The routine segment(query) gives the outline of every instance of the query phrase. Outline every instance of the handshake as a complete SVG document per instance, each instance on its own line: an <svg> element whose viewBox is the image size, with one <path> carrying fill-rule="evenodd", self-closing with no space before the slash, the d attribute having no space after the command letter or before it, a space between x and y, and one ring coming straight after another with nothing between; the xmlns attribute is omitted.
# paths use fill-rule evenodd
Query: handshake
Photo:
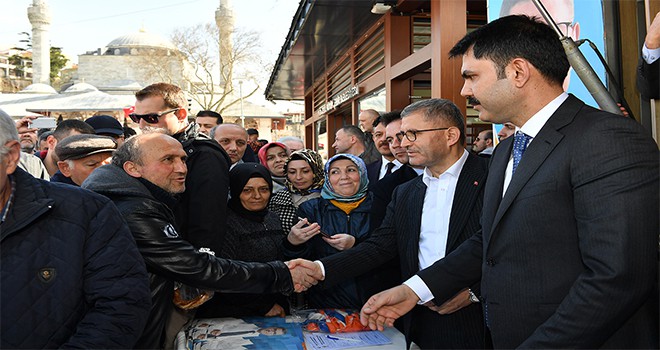
<svg viewBox="0 0 660 350"><path fill-rule="evenodd" d="M289 269L294 286L294 290L299 293L305 291L309 288L318 283L318 281L324 279L324 275L320 264L304 259L296 259L285 262L285 263Z"/></svg>

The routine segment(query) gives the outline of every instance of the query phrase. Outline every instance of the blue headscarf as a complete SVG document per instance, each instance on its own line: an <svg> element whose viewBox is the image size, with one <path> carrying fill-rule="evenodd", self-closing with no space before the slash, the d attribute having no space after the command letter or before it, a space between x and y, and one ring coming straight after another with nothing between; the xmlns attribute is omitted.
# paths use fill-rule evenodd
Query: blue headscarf
<svg viewBox="0 0 660 350"><path fill-rule="evenodd" d="M321 193L322 198L330 200L336 200L340 202L353 202L361 199L366 195L369 182L367 175L366 165L362 159L352 154L342 153L343 154L338 154L330 158L326 163L324 169L325 175L325 179ZM340 159L347 159L353 162L357 166L360 177L360 185L357 192L353 196L347 197L336 193L329 181L329 170L331 165L334 161Z"/></svg>

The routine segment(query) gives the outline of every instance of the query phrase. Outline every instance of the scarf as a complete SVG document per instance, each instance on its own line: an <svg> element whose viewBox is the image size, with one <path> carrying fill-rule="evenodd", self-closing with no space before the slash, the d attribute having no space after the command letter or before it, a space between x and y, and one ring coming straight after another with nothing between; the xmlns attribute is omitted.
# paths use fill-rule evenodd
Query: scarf
<svg viewBox="0 0 660 350"><path fill-rule="evenodd" d="M258 177L262 178L267 182L272 194L273 185L270 173L266 167L260 164L254 163L241 163L243 164L238 164L229 172L230 192L231 197L228 203L228 207L234 211L239 216L251 221L258 222L263 222L268 212L267 207L259 211L250 211L243 206L240 200L240 196L245 186L250 179Z"/></svg>
<svg viewBox="0 0 660 350"><path fill-rule="evenodd" d="M369 182L367 175L366 167L364 161L360 158L351 154L344 153L342 154L338 154L329 159L325 166L325 181L322 190L322 198L330 200L334 200L340 202L354 202L359 200L366 196ZM329 169L333 162L340 159L347 159L353 162L357 166L360 177L360 185L357 192L354 195L346 197L336 193L329 180Z"/></svg>
<svg viewBox="0 0 660 350"><path fill-rule="evenodd" d="M314 175L313 182L309 188L301 190L294 187L287 177L285 181L285 185L290 192L304 196L314 192L319 192L323 186L324 182L324 173L322 157L315 151L307 149L304 149L293 152L287 160L284 166L285 174L288 174L288 166L290 161L297 160L302 160L308 163Z"/></svg>

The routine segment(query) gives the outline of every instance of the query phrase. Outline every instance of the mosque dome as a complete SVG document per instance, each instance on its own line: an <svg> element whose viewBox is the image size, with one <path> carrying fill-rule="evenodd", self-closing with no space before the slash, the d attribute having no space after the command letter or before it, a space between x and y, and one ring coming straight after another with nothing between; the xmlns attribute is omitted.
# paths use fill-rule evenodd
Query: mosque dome
<svg viewBox="0 0 660 350"><path fill-rule="evenodd" d="M64 89L64 93L77 93L94 91L98 91L98 89L92 85L87 83L81 82L82 83L77 83L69 87L65 90Z"/></svg>
<svg viewBox="0 0 660 350"><path fill-rule="evenodd" d="M35 83L29 85L18 93L31 94L57 94L57 92L54 88L49 85L42 83Z"/></svg>
<svg viewBox="0 0 660 350"><path fill-rule="evenodd" d="M149 47L173 50L177 48L168 40L158 35L146 32L143 28L138 32L121 36L111 41L107 46L109 49L116 48L142 48Z"/></svg>

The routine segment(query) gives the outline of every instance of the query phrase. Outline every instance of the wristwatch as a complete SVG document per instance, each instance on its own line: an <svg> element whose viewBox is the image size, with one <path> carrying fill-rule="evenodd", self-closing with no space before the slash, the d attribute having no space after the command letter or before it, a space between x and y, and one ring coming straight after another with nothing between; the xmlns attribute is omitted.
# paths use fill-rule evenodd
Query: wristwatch
<svg viewBox="0 0 660 350"><path fill-rule="evenodd" d="M468 289L469 295L469 301L473 303L479 303L480 301L479 299L474 293L471 289Z"/></svg>

